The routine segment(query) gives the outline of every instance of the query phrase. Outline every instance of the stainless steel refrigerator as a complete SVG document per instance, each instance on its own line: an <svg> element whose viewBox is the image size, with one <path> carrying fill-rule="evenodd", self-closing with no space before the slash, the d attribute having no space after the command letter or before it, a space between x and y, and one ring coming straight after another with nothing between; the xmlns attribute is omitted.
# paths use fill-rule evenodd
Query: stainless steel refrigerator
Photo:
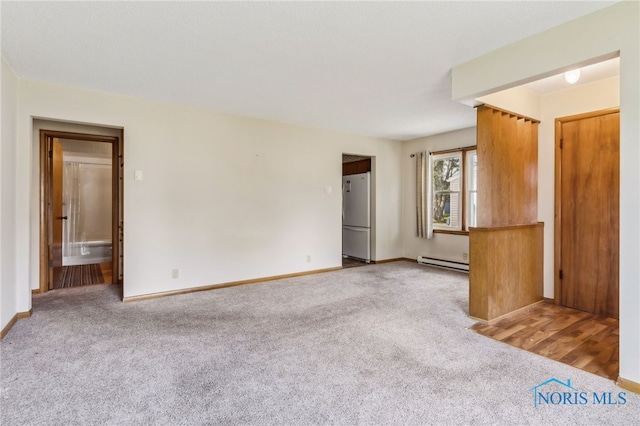
<svg viewBox="0 0 640 426"><path fill-rule="evenodd" d="M370 247L371 243L370 210L370 172L365 173L343 176L343 225L342 230L343 256L355 258L370 262L371 258L371 252Z"/></svg>

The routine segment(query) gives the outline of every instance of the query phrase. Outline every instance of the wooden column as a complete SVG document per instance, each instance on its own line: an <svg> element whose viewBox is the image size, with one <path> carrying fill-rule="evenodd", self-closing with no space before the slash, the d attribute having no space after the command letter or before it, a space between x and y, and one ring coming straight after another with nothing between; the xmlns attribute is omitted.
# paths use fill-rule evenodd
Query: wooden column
<svg viewBox="0 0 640 426"><path fill-rule="evenodd" d="M537 157L538 121L527 117L484 104L477 109L478 192L477 227L470 230L470 316L487 322L542 299L542 224L537 224Z"/></svg>

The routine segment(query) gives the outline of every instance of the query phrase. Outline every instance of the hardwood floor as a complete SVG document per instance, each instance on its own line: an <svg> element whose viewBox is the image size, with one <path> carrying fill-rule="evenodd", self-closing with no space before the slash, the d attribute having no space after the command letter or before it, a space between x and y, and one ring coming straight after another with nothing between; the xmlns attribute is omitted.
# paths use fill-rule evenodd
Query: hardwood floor
<svg viewBox="0 0 640 426"><path fill-rule="evenodd" d="M104 279L104 283L108 284L112 283L112 264L113 263L110 262L106 263L101 263L100 266L102 274Z"/></svg>
<svg viewBox="0 0 640 426"><path fill-rule="evenodd" d="M472 326L471 330L483 335L511 345L613 380L618 379L619 361L619 320L556 305L552 302L545 301L507 316L490 325L478 323Z"/></svg>

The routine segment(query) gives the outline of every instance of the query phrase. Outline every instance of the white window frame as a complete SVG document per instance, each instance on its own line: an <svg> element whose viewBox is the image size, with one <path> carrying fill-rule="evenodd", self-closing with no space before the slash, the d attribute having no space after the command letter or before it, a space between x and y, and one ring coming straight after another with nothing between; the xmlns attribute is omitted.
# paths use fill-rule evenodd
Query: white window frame
<svg viewBox="0 0 640 426"><path fill-rule="evenodd" d="M464 172L466 177L466 205L465 230L469 232L469 228L477 226L477 194L478 190L477 173L477 149L473 149L465 152ZM475 204L473 201L475 195Z"/></svg>

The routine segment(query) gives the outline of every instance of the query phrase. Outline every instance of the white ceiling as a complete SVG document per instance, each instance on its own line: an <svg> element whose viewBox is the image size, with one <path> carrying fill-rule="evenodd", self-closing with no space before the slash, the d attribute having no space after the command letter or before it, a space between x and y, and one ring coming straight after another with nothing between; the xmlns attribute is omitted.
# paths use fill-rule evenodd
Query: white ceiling
<svg viewBox="0 0 640 426"><path fill-rule="evenodd" d="M505 45L612 4L614 1L435 2L17 2L1 1L2 54L21 78L48 81L65 85L214 109L240 115L401 140L410 139L475 125L474 109L451 101L450 69L454 66Z"/></svg>
<svg viewBox="0 0 640 426"><path fill-rule="evenodd" d="M568 88L578 86L613 77L619 76L619 57L597 63L584 67L580 68L580 78L576 83L570 84L565 80L564 73L552 76L523 85L526 88L542 95L553 92L568 89Z"/></svg>

